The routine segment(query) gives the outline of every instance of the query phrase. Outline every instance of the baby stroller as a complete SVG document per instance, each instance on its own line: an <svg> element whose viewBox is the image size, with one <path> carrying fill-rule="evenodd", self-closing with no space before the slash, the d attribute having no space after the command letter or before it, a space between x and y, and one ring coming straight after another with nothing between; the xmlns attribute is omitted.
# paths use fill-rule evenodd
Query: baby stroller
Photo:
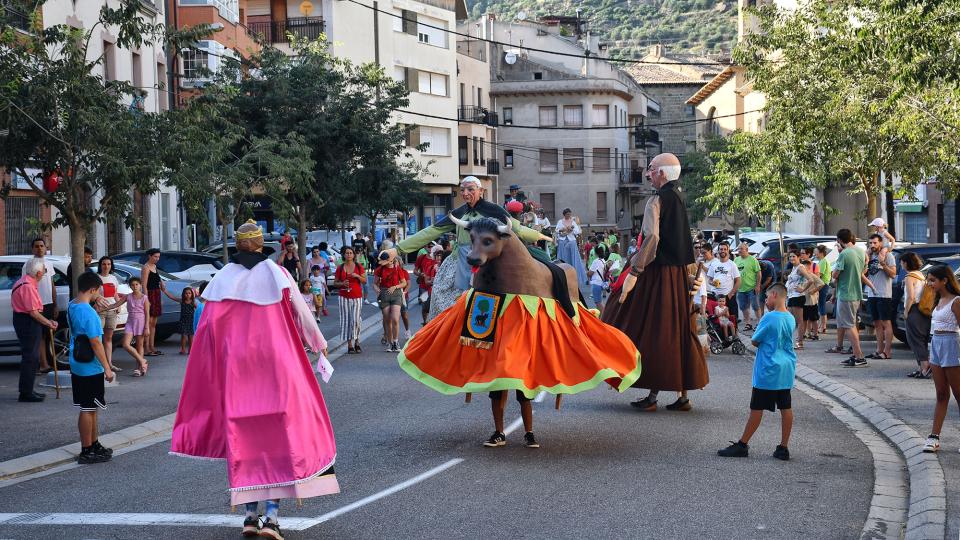
<svg viewBox="0 0 960 540"><path fill-rule="evenodd" d="M719 354L729 347L734 354L742 356L746 353L746 348L736 332L728 339L724 340L722 327L720 326L719 317L715 315L715 308L718 305L715 294L711 293L707 297L706 305L707 323L707 334L709 338L709 346L712 354ZM735 331L736 329L736 321L733 321Z"/></svg>

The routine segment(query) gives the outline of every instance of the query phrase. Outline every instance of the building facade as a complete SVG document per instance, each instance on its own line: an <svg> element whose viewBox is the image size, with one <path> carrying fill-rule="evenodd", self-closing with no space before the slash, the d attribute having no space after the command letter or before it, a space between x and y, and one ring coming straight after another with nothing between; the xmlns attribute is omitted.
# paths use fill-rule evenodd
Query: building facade
<svg viewBox="0 0 960 540"><path fill-rule="evenodd" d="M460 180L470 175L478 178L489 196L494 197L501 192L498 182L500 167L497 136L499 120L497 113L493 111L490 93L490 45L481 38L487 33L479 26L462 21L457 27L458 33L456 45L458 55L457 62L458 131L457 150ZM454 207L463 203L462 199L457 195L454 200Z"/></svg>
<svg viewBox="0 0 960 540"><path fill-rule="evenodd" d="M596 39L576 28L570 30L568 18L546 18L536 22L499 22L487 16L488 29L493 40L514 45L493 45L490 57L492 103L502 125L498 133L497 155L500 163L500 201L511 184L519 185L527 197L543 207L548 218L555 222L565 208L571 208L586 229L604 230L614 228L626 231L638 228L642 215L644 197L651 191L643 186L640 176L647 162L646 146L633 136L648 114L647 97L630 76L602 58L605 53ZM531 49L563 52L575 56L562 56L539 52ZM597 58L582 58L588 51Z"/></svg>
<svg viewBox="0 0 960 540"><path fill-rule="evenodd" d="M130 103L131 108L138 108L146 112L160 112L169 108L170 101L167 83L169 66L164 46L159 43L148 43L133 51L117 46L117 29L98 27L90 41L88 55L90 61L102 56L104 60L98 68L105 80L122 80L141 90L142 94ZM150 195L132 194L134 202L131 212L140 218L141 223L131 231L119 220L97 223L89 233L87 244L97 255L154 247L168 250L181 248L177 193L172 187L161 185L159 192ZM7 174L3 180L11 185L10 197L0 205L4 228L0 245L0 254L29 254L29 241L38 234L36 222L48 223L59 217L57 210L43 206L21 177ZM40 7L44 27L63 25L89 30L96 24L103 1L78 4L69 0L49 0ZM139 15L151 24L164 24L166 8L161 0L141 2ZM58 255L70 255L69 230L62 226L53 230L49 237L51 253ZM119 3L108 0L112 7L119 7ZM94 205L100 198L94 195ZM40 171L27 170L32 174Z"/></svg>

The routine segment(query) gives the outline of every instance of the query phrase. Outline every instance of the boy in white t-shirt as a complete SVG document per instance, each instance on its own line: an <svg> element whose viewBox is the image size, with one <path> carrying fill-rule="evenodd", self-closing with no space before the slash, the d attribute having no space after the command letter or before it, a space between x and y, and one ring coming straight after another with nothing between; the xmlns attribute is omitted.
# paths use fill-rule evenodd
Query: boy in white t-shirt
<svg viewBox="0 0 960 540"><path fill-rule="evenodd" d="M599 309L603 310L603 296L607 273L607 264L608 252L606 246L602 244L598 244L594 250L596 257L587 272L591 289L592 296L595 306Z"/></svg>

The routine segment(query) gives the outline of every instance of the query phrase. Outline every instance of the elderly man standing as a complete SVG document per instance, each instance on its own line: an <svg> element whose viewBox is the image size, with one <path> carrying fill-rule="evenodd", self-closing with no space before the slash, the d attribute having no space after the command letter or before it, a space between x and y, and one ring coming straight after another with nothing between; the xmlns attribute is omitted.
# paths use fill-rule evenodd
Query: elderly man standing
<svg viewBox="0 0 960 540"><path fill-rule="evenodd" d="M47 250L45 240L41 237L33 239L31 247L34 258L39 258L45 265L45 276L37 282L37 287L43 307L42 314L47 319L57 320L59 313L56 290L53 284L54 268L52 264L44 258ZM44 330L41 335L44 346L40 348L39 355L40 370L45 373L52 370L51 366L55 359L47 359L47 352L52 336ZM22 276L28 275L27 263L23 266Z"/></svg>
<svg viewBox="0 0 960 540"><path fill-rule="evenodd" d="M13 310L13 325L20 344L21 354L21 362L19 382L19 402L40 402L44 400L46 395L33 391L38 364L42 334L46 328L56 330L58 323L45 317L42 313L44 308L38 288L38 282L42 281L46 273L45 260L35 256L25 263L23 277L14 284L11 295L11 302Z"/></svg>
<svg viewBox="0 0 960 540"><path fill-rule="evenodd" d="M704 388L709 380L705 357L692 323L691 288L686 266L695 261L685 202L674 181L679 178L681 169L678 158L672 154L667 153L656 156L645 171L658 193L647 200L642 224L641 243L624 270L618 301L608 301L602 315L602 321L621 330L634 342L641 354L643 371L633 387L650 389L649 396L630 404L649 413L657 410L657 393L661 390L678 391L680 395L676 402L667 406L668 410L691 410L691 404L686 395L687 390ZM616 287L610 296L617 294Z"/></svg>

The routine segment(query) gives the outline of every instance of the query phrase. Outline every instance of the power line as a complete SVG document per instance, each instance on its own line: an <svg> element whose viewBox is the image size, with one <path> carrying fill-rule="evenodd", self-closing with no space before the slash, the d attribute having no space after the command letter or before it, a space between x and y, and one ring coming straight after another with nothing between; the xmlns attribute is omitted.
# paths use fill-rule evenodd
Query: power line
<svg viewBox="0 0 960 540"><path fill-rule="evenodd" d="M724 115L720 115L707 118L639 125L613 126L570 127L552 126L540 126L509 124L510 125L502 124L490 127L548 130L600 130L623 129L643 129L703 122L707 122L722 118L734 117L754 113L763 112L763 109L756 109L739 113L735 113ZM485 122L469 122L459 119L406 110L407 109L393 108L392 111L440 120L450 121L467 124L485 124Z"/></svg>
<svg viewBox="0 0 960 540"><path fill-rule="evenodd" d="M529 51L574 58L602 60L612 62L640 64L709 66L725 65L718 62L674 62L652 61L637 59L613 57L603 57L592 54L578 54L521 46L499 41L480 37L417 21L416 19L410 19L392 12L383 10L376 7L367 5L356 0L347 0L350 2L373 11L389 15L402 20L450 34L511 48L519 48Z"/></svg>

